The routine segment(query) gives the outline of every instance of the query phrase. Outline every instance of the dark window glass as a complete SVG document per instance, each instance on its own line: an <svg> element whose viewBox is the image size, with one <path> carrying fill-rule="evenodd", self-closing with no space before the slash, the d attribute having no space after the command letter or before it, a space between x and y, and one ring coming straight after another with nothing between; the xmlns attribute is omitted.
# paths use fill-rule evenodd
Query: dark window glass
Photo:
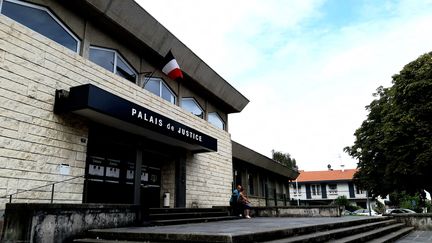
<svg viewBox="0 0 432 243"><path fill-rule="evenodd" d="M137 76L137 75L126 63L123 59L118 56L117 55L117 60L116 73L126 79L132 82L136 82Z"/></svg>
<svg viewBox="0 0 432 243"><path fill-rule="evenodd" d="M250 174L249 173L248 178L249 194L252 195L256 194L255 193L254 188L254 178L252 174Z"/></svg>
<svg viewBox="0 0 432 243"><path fill-rule="evenodd" d="M89 52L89 59L97 64L114 73L134 83L136 82L137 78L137 74L124 60L115 50L97 47L90 47Z"/></svg>
<svg viewBox="0 0 432 243"><path fill-rule="evenodd" d="M18 3L6 1L3 1L1 13L16 21L41 34L75 52L79 51L78 50L78 40L72 36L70 32L69 32L49 13L47 9L38 6L25 3Z"/></svg>
<svg viewBox="0 0 432 243"><path fill-rule="evenodd" d="M116 52L107 50L92 48L90 48L89 53L89 59L93 62L97 64L111 72L115 71L114 70L114 63L115 53Z"/></svg>

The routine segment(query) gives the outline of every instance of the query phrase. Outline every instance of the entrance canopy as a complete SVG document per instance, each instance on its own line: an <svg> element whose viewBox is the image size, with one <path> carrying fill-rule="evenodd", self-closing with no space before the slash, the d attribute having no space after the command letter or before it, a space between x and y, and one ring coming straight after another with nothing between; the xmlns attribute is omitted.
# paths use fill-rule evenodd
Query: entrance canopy
<svg viewBox="0 0 432 243"><path fill-rule="evenodd" d="M148 138L177 147L181 147L196 153L203 152L212 152L217 151L217 140L188 126L127 100L91 84L87 84L79 86L72 87L69 92L64 90L56 90L54 112L58 114L66 112L72 112L88 118L96 122Z"/></svg>

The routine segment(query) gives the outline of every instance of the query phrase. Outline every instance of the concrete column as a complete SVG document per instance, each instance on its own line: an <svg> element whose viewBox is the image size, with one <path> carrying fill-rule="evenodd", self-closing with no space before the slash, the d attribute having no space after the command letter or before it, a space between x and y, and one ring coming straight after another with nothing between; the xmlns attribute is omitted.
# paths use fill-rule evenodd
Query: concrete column
<svg viewBox="0 0 432 243"><path fill-rule="evenodd" d="M175 207L186 207L186 155L182 153L176 161L175 186L175 194L176 192L175 199Z"/></svg>
<svg viewBox="0 0 432 243"><path fill-rule="evenodd" d="M140 205L141 203L141 182L142 164L143 154L141 149L139 148L137 148L136 153L135 171L134 178L134 204L136 205Z"/></svg>

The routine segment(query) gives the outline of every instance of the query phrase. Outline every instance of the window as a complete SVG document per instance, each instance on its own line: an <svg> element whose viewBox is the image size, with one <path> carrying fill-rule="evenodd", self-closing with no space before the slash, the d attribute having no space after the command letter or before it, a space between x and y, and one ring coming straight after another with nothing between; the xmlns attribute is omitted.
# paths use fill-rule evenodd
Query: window
<svg viewBox="0 0 432 243"><path fill-rule="evenodd" d="M356 190L356 194L364 194L365 192L357 187L358 186L355 186Z"/></svg>
<svg viewBox="0 0 432 243"><path fill-rule="evenodd" d="M330 184L328 185L329 189L329 194L333 194L333 195L337 194L337 184Z"/></svg>
<svg viewBox="0 0 432 243"><path fill-rule="evenodd" d="M80 43L77 37L50 12L47 8L40 6L15 0L3 0L1 7L1 13L10 18L41 34L75 52L78 52Z"/></svg>
<svg viewBox="0 0 432 243"><path fill-rule="evenodd" d="M254 178L252 174L248 174L248 185L249 193L250 195L254 195L255 194L254 189Z"/></svg>
<svg viewBox="0 0 432 243"><path fill-rule="evenodd" d="M183 98L181 103L181 107L185 109L195 115L201 118L203 118L204 114L203 110L194 98Z"/></svg>
<svg viewBox="0 0 432 243"><path fill-rule="evenodd" d="M321 186L317 184L313 184L312 186L311 184L312 194L313 195L318 196L316 195L321 195Z"/></svg>
<svg viewBox="0 0 432 243"><path fill-rule="evenodd" d="M120 54L115 50L97 47L90 47L89 52L89 59L93 62L108 70L109 71L114 73L134 83L136 82L138 75L130 65L128 65L124 58L122 58Z"/></svg>
<svg viewBox="0 0 432 243"><path fill-rule="evenodd" d="M213 112L208 114L208 122L212 124L221 129L223 129L225 128L225 124L222 119L216 112Z"/></svg>
<svg viewBox="0 0 432 243"><path fill-rule="evenodd" d="M294 184L292 184L294 196L297 196L297 193L300 197L301 195L301 185L297 185L297 186Z"/></svg>
<svg viewBox="0 0 432 243"><path fill-rule="evenodd" d="M146 82L144 88L145 89L166 100L172 103L174 105L176 101L176 97L165 82L160 78L146 78Z"/></svg>

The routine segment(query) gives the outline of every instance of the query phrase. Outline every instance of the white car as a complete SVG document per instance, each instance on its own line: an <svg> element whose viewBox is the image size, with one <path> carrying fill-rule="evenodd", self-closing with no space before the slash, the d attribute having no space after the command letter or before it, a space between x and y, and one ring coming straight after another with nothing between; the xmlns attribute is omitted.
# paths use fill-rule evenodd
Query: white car
<svg viewBox="0 0 432 243"><path fill-rule="evenodd" d="M395 208L393 209L388 209L386 210L386 214L407 214L416 213L416 212L410 209L402 208Z"/></svg>
<svg viewBox="0 0 432 243"><path fill-rule="evenodd" d="M355 215L369 216L369 209L359 209L355 211L354 210L353 215ZM378 216L381 215L376 212L377 211L372 210L371 211L371 216Z"/></svg>

